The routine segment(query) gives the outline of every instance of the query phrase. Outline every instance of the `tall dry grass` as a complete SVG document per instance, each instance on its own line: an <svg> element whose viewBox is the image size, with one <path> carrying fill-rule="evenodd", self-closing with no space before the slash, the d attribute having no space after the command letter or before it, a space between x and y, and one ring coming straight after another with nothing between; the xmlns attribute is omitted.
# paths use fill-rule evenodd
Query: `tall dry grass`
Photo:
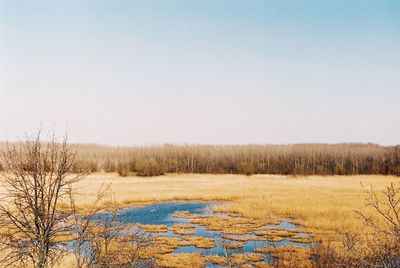
<svg viewBox="0 0 400 268"><path fill-rule="evenodd" d="M289 176L273 175L254 175L249 177L241 175L173 174L157 177L133 177L121 178L115 173L97 173L89 176L78 184L79 193L78 202L83 207L91 203L102 183L110 183L113 194L107 201L112 203L103 205L114 205L118 207L123 207L150 202L185 200L228 201L220 210L226 210L242 214L246 217L260 218L274 216L291 218L317 232L322 230L325 235L330 232L337 233L345 230L355 233L359 232L363 222L353 211L364 207L365 190L372 184L378 192L383 190L391 182L400 183L400 177L388 176L310 176L294 178Z"/></svg>

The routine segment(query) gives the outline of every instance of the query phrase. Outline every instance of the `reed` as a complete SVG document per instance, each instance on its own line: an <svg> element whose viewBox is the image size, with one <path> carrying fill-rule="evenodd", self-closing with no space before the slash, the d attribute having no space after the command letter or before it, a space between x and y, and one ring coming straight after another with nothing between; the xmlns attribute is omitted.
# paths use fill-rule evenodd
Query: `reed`
<svg viewBox="0 0 400 268"><path fill-rule="evenodd" d="M195 200L202 201L228 201L225 205L216 208L216 212L228 212L254 219L270 219L271 223L275 223L276 218L289 218L308 229L301 232L305 232L310 228L313 233L336 234L345 230L355 233L362 231L362 220L353 212L364 207L365 190L372 184L378 192L383 190L391 182L400 183L400 177L375 175L339 176L311 176L299 177L275 175L259 175L245 176L241 175L177 174L168 174L164 176L152 177L120 177L115 173L97 173L89 176L77 185L78 193L78 203L83 208L91 204L99 188L103 183L110 184L113 194L108 205L113 205L117 207L127 207L137 204L152 202Z"/></svg>

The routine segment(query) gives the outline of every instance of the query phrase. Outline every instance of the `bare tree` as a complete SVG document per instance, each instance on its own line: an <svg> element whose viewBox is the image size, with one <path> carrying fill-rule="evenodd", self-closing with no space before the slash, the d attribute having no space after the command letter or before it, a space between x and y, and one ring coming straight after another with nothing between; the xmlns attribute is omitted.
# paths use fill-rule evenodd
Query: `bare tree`
<svg viewBox="0 0 400 268"><path fill-rule="evenodd" d="M33 267L44 268L54 265L63 254L62 236L69 231L67 220L71 213L71 208L60 209L60 204L68 199L68 190L70 186L80 180L83 174L69 174L75 158L75 152L67 144L67 137L61 143L57 143L53 134L50 141L45 143L40 140L40 131L33 138L28 137L25 142L17 145L8 146L3 154L4 158L3 162L5 170L0 175L2 185L5 189L0 205L0 248L2 265L24 267L28 265Z"/></svg>

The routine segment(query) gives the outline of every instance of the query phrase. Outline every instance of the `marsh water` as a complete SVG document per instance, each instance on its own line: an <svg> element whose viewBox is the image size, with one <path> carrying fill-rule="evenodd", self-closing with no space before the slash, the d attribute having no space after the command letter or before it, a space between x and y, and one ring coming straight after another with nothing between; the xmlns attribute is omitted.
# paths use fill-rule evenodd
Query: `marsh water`
<svg viewBox="0 0 400 268"><path fill-rule="evenodd" d="M186 211L193 214L206 215L216 215L223 216L223 214L213 214L212 207L216 204L204 202L166 202L148 205L141 207L137 207L126 209L120 209L115 212L105 212L97 215L96 218L99 220L112 218L112 220L123 224L129 224L164 225L168 227L168 232L152 233L155 235L171 237L184 237L184 235L174 234L171 229L174 224L189 224L189 220L185 218L176 218L172 215L178 211ZM184 246L176 248L174 253L192 253L197 252L206 255L224 255L226 253L222 244L217 242L226 240L220 231L211 231L200 225L196 225L194 235L209 238L213 238L216 242L216 246L210 249L204 249L193 246ZM280 247L286 245L292 245L304 247L309 247L310 243L301 243L290 241L290 237L279 242L257 241L255 234L251 235L232 235L235 237L255 237L254 241L250 240L246 242L242 248L229 251L233 253L252 253L258 248L268 246ZM279 224L273 225L267 225L264 227L273 228L279 228L285 230L297 230L299 227L291 223L287 219L283 219ZM309 236L310 235L302 232L297 235Z"/></svg>

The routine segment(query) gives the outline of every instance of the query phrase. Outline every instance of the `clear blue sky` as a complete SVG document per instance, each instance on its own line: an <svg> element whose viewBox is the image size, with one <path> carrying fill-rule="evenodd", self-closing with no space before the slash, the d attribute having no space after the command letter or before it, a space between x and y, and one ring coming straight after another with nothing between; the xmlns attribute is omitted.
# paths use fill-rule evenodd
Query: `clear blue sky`
<svg viewBox="0 0 400 268"><path fill-rule="evenodd" d="M37 129L40 123L45 130L55 127L61 135L67 127L72 141L120 145L171 143L234 143L369 142L384 144L400 144L400 1L301 1L231 1L183 0L179 1L77 0L8 0L0 0L0 140L14 140Z"/></svg>

